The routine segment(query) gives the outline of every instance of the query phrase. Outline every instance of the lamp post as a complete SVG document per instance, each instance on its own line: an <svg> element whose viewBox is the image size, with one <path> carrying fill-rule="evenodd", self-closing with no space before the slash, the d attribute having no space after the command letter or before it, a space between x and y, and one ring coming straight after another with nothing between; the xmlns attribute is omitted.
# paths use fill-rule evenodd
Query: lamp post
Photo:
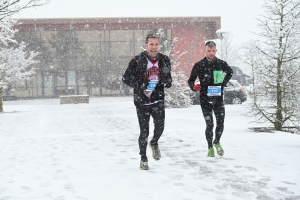
<svg viewBox="0 0 300 200"><path fill-rule="evenodd" d="M222 46L222 41L226 35L227 33L228 32L222 29L218 29L216 32L217 35L221 41L221 59L223 59L223 53L222 48L223 44Z"/></svg>

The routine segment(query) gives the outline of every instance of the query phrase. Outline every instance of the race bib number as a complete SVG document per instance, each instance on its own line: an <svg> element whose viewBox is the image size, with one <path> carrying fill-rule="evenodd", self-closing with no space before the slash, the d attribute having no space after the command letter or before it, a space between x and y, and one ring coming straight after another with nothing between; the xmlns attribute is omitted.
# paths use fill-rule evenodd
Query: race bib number
<svg viewBox="0 0 300 200"><path fill-rule="evenodd" d="M208 86L207 95L208 96L221 96L221 92L222 92L221 86Z"/></svg>
<svg viewBox="0 0 300 200"><path fill-rule="evenodd" d="M158 83L158 81L149 81L147 88L147 90L154 90Z"/></svg>
<svg viewBox="0 0 300 200"><path fill-rule="evenodd" d="M221 70L216 70L218 71L213 71L214 80L214 84L224 83L223 82L224 79L223 75L223 71Z"/></svg>

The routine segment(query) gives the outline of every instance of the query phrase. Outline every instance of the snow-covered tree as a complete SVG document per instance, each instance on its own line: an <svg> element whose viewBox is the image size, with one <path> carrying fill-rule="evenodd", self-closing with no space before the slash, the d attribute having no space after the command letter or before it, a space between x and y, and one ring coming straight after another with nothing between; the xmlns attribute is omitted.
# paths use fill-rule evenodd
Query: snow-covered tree
<svg viewBox="0 0 300 200"><path fill-rule="evenodd" d="M3 99L2 95L3 89L9 85L21 80L28 79L33 72L33 68L29 68L35 62L33 59L37 54L33 52L26 53L25 50L26 45L24 43L20 43L18 47L8 47L8 43L15 43L17 42L13 39L14 35L17 31L12 28L16 23L16 21L11 19L12 16L22 10L29 8L36 7L47 4L51 0L21 0L4 0L0 0L0 112L3 112Z"/></svg>
<svg viewBox="0 0 300 200"><path fill-rule="evenodd" d="M172 87L170 88L165 89L165 104L167 108L179 108L190 107L192 104L191 96L190 94L191 92L190 88L187 87L186 82L187 78L184 72L179 71L175 73L173 70L171 73L173 82L172 85Z"/></svg>
<svg viewBox="0 0 300 200"><path fill-rule="evenodd" d="M252 67L254 82L254 97L251 109L252 113L257 117L257 121L262 123L269 122L277 130L282 130L284 125L291 126L289 125L299 126L300 116L299 100L300 96L299 91L300 87L299 83L300 71L300 0L265 0L264 6L265 10L265 15L258 19L261 32L257 33L258 39L247 44L244 50L244 57L246 62Z"/></svg>
<svg viewBox="0 0 300 200"><path fill-rule="evenodd" d="M13 27L16 23L16 20L14 20L6 18L0 21L0 42L1 46L6 46L9 44L7 43L13 42L14 44L15 40L13 39L15 32L16 34L17 30L14 30Z"/></svg>
<svg viewBox="0 0 300 200"><path fill-rule="evenodd" d="M0 88L4 88L8 86L10 84L14 84L27 79L30 78L31 75L35 73L35 69L31 66L39 61L34 60L35 56L39 54L35 52L31 52L28 54L25 50L26 46L24 43L20 43L18 48L11 47L9 48L1 48L0 53Z"/></svg>
<svg viewBox="0 0 300 200"><path fill-rule="evenodd" d="M1 46L5 46L10 42L15 42L12 38L16 31L12 29L13 25L17 22L14 20L10 20L7 18L0 20L0 51L2 50ZM0 68L0 112L3 112L3 98L2 96L4 84L1 84L1 82L4 82L1 77L4 77L4 69L1 69L1 66ZM0 58L0 62L2 60L1 56Z"/></svg>
<svg viewBox="0 0 300 200"><path fill-rule="evenodd" d="M10 84L20 83L20 82L30 78L30 76L34 73L35 69L31 66L37 62L33 59L38 54L32 51L30 52L26 52L26 47L25 43L21 43L16 47L8 47L4 44L7 44L7 41L14 42L12 38L7 36L6 41L4 36L1 34L4 33L0 31L0 34L3 40L2 45L0 48L0 112L3 112L3 106L2 97L3 89L6 89Z"/></svg>
<svg viewBox="0 0 300 200"><path fill-rule="evenodd" d="M192 105L192 101L190 95L189 96L190 90L187 86L186 82L188 78L186 76L183 72L175 70L180 64L179 60L182 55L186 54L186 52L175 52L173 47L176 42L177 42L177 38L175 38L171 41L168 41L165 36L164 33L163 29L159 29L156 34L159 36L161 45L161 52L166 55L170 57L172 66L172 72L171 70L172 80L172 87L170 88L165 89L165 103L166 107L170 108L174 108L189 107Z"/></svg>

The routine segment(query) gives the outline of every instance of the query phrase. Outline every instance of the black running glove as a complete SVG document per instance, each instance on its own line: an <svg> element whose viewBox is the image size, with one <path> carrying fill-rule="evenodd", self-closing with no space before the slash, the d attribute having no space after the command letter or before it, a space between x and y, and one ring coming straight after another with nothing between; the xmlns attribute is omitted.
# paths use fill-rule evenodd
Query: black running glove
<svg viewBox="0 0 300 200"><path fill-rule="evenodd" d="M165 83L165 88L170 88L172 86L172 82L169 81Z"/></svg>

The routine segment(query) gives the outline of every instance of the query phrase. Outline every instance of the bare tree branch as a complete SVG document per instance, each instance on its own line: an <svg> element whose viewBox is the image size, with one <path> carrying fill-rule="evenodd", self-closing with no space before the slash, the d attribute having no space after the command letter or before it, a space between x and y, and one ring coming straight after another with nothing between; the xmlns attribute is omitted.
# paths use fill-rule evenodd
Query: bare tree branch
<svg viewBox="0 0 300 200"><path fill-rule="evenodd" d="M300 96L299 92L300 86L299 82L300 72L300 0L265 0L265 15L258 20L262 32L258 33L259 39L250 43L245 45L244 54L248 64L252 65L254 84L254 100L251 107L253 113L260 122L268 122L273 125L276 130L281 130L284 124L300 124L300 109L298 105Z"/></svg>
<svg viewBox="0 0 300 200"><path fill-rule="evenodd" d="M50 2L50 0L10 0L0 0L0 21L6 18L8 18L22 10L34 7L38 7L46 4Z"/></svg>

